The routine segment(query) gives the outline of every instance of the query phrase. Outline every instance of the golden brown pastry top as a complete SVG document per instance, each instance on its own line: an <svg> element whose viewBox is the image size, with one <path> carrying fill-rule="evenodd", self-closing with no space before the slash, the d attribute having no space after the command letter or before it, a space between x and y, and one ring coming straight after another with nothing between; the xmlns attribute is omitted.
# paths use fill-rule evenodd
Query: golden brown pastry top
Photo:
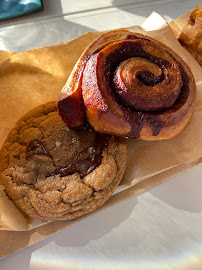
<svg viewBox="0 0 202 270"><path fill-rule="evenodd" d="M187 23L183 29L180 35L179 40L183 47L185 47L193 56L198 62L202 67L202 9L195 9L190 15L189 19Z"/></svg>

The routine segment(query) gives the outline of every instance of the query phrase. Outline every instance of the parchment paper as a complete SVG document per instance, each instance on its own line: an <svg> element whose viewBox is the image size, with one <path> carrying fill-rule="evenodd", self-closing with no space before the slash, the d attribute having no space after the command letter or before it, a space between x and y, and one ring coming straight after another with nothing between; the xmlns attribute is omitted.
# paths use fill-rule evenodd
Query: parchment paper
<svg viewBox="0 0 202 270"><path fill-rule="evenodd" d="M164 141L149 142L133 140L128 140L128 152L127 169L123 181L109 201L105 203L102 207L91 213L73 221L58 221L46 223L37 219L29 219L20 213L15 206L9 207L4 196L0 197L0 210L2 231L0 231L0 257L6 256L35 243L88 217L129 197L144 191L153 186L196 165L201 162L202 152L202 128L201 124L202 114L202 95L201 68L191 55L180 46L171 29L166 22L162 23L163 18L161 16L161 27L153 31L147 31L139 27L131 27L129 31L139 32L150 36L166 44L179 54L189 65L194 75L197 85L198 93L196 106L192 117L188 124L182 133L172 140ZM51 46L29 51L14 55L0 65L0 146L2 145L8 133L16 123L16 121L28 111L36 106L49 101L56 100L74 65L82 52L91 41L101 33L97 32L90 32L71 41ZM150 26L154 22L159 15L154 13L148 18ZM16 221L19 226L16 228ZM6 56L2 57L4 61ZM8 211L12 208L11 212Z"/></svg>

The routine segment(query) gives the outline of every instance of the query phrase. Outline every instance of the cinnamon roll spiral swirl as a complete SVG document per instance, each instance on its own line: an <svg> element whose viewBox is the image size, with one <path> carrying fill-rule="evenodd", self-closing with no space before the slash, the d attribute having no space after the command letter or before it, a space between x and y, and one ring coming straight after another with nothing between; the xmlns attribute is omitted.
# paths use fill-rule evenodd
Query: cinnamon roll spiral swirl
<svg viewBox="0 0 202 270"><path fill-rule="evenodd" d="M182 131L190 118L192 113L196 97L196 88L193 76L189 68L180 57L169 48L157 41L149 37L137 33L133 33L126 30L118 30L105 33L96 39L84 52L75 66L70 76L59 97L58 104L59 114L69 127L79 127L83 126L86 120L97 132L147 140L169 139L175 136Z"/></svg>

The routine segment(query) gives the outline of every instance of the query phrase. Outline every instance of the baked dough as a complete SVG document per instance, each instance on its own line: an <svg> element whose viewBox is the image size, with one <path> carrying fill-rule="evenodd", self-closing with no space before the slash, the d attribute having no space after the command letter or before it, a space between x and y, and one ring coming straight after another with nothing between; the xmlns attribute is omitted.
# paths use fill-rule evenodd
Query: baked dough
<svg viewBox="0 0 202 270"><path fill-rule="evenodd" d="M202 67L202 9L195 9L190 15L189 19L187 23L183 29L179 37L179 40L182 46L189 51Z"/></svg>
<svg viewBox="0 0 202 270"><path fill-rule="evenodd" d="M184 128L190 119L194 106L196 98L196 87L193 76L188 66L178 55L165 45L149 37L136 33L130 32L126 30L115 30L103 34L90 44L81 56L62 90L58 100L58 110L63 120L71 127L81 127L87 120L97 132L138 139L149 140L169 139L178 135Z"/></svg>
<svg viewBox="0 0 202 270"><path fill-rule="evenodd" d="M58 114L55 101L35 108L19 120L15 128L11 131L0 152L0 179L12 201L23 211L30 216L48 220L71 220L83 215L94 210L110 198L113 192L120 182L123 176L126 165L126 144L125 139L112 136L101 135L93 131L85 130L73 130L67 127Z"/></svg>

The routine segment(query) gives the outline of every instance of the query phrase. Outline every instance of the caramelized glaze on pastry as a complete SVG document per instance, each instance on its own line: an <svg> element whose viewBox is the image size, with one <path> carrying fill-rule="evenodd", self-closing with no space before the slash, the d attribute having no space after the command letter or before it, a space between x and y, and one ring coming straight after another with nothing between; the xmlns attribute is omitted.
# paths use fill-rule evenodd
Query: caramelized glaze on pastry
<svg viewBox="0 0 202 270"><path fill-rule="evenodd" d="M78 61L60 95L58 102L58 110L63 120L71 127L79 127L83 126L86 120L96 131L102 133L147 140L169 139L175 136L181 132L189 120L192 113L196 97L196 88L193 76L189 68L181 58L169 48L157 41L149 37L137 33L133 33L126 30L118 30L105 33L96 39L84 52Z"/></svg>

